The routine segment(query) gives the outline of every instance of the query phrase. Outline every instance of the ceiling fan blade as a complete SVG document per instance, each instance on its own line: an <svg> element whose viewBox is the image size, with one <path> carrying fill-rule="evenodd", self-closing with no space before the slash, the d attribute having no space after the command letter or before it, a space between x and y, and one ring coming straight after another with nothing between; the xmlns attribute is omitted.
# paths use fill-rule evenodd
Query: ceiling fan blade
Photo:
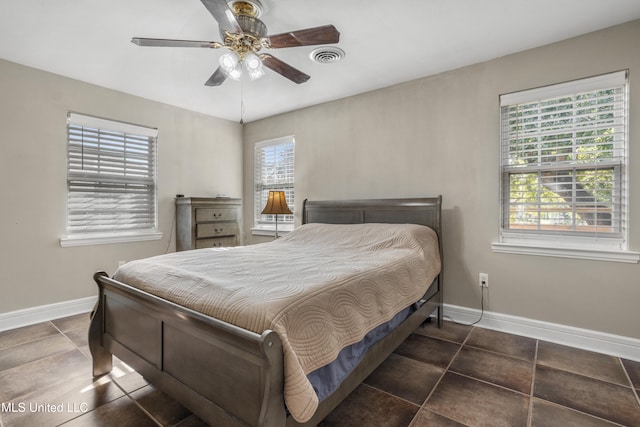
<svg viewBox="0 0 640 427"><path fill-rule="evenodd" d="M218 23L221 30L237 34L242 34L243 31L231 9L229 7L226 0L201 0L204 5Z"/></svg>
<svg viewBox="0 0 640 427"><path fill-rule="evenodd" d="M336 28L332 25L323 26L311 28L279 34L269 36L268 38L271 48L284 48L300 46L339 43L340 34Z"/></svg>
<svg viewBox="0 0 640 427"><path fill-rule="evenodd" d="M205 83L206 86L219 86L226 80L226 76L220 67L218 67L211 77Z"/></svg>
<svg viewBox="0 0 640 427"><path fill-rule="evenodd" d="M304 83L310 79L310 76L302 72L282 61L268 54L261 54L260 57L263 62L263 65L269 68L294 82L298 84Z"/></svg>
<svg viewBox="0 0 640 427"><path fill-rule="evenodd" d="M134 37L131 41L135 44L139 46L166 47L187 47L210 48L218 48L222 46L222 44L218 42L204 41L178 40L172 39L166 39L144 38Z"/></svg>

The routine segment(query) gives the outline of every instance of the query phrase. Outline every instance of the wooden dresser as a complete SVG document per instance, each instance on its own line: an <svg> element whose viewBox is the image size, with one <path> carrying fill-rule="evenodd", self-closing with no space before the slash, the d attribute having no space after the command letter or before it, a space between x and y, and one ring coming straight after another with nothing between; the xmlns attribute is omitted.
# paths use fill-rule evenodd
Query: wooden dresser
<svg viewBox="0 0 640 427"><path fill-rule="evenodd" d="M176 199L176 250L180 251L194 249L237 246L241 243L240 235L241 229L241 200L229 198L214 198L180 197Z"/></svg>

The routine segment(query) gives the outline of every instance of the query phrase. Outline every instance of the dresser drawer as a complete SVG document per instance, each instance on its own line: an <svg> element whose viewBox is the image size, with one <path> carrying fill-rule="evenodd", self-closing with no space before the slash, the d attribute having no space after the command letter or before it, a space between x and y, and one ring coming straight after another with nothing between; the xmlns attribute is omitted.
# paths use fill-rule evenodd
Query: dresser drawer
<svg viewBox="0 0 640 427"><path fill-rule="evenodd" d="M238 234L238 223L201 223L196 225L196 237L197 239L210 237L227 236L233 235L234 236Z"/></svg>
<svg viewBox="0 0 640 427"><path fill-rule="evenodd" d="M176 251L190 250L200 248L229 247L241 244L242 200L232 198L176 197Z"/></svg>
<svg viewBox="0 0 640 427"><path fill-rule="evenodd" d="M237 242L236 241L236 236L228 236L224 237L203 239L196 240L195 249L211 248L220 247L229 247L236 246Z"/></svg>
<svg viewBox="0 0 640 427"><path fill-rule="evenodd" d="M228 208L196 208L195 211L196 222L217 221L237 221L237 210Z"/></svg>

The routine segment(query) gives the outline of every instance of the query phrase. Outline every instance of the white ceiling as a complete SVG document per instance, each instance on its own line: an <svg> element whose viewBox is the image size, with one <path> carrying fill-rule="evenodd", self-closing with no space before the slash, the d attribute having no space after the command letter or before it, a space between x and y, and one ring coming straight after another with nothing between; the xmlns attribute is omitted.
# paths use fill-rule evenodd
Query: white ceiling
<svg viewBox="0 0 640 427"><path fill-rule="evenodd" d="M204 83L216 68L221 49L138 47L130 42L132 36L141 37L220 41L217 24L199 0L0 0L0 58L146 98L238 122L241 114L241 95L244 107L242 114L245 122L369 91L517 52L640 18L640 0L352 0L261 0L267 10L261 17L272 34L329 24L335 25L342 35L339 45L347 54L341 62L330 64L314 64L308 57L314 46L274 50L270 53L310 75L308 83L297 85L269 70L260 80L226 81L221 87L205 87Z"/></svg>

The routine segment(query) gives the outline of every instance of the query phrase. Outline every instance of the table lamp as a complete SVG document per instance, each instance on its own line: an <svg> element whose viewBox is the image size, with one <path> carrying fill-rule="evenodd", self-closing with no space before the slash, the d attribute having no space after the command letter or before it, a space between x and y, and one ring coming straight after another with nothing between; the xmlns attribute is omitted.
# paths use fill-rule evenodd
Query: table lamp
<svg viewBox="0 0 640 427"><path fill-rule="evenodd" d="M275 215L275 238L278 239L278 214L293 214L287 205L284 191L269 191L267 203L263 210L260 214L269 215Z"/></svg>

